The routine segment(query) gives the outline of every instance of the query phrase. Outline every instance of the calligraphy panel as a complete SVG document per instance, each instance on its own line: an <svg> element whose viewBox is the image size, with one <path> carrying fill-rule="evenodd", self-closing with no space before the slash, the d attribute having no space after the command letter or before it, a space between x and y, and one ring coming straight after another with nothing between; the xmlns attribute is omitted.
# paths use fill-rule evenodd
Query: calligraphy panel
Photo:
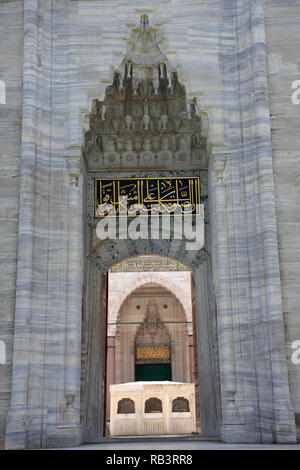
<svg viewBox="0 0 300 470"><path fill-rule="evenodd" d="M169 178L143 178L103 179L99 178L95 179L95 219L106 216L111 217L116 215L119 217L125 216L132 217L139 215L177 215L196 215L200 209L200 177L171 177Z"/></svg>
<svg viewBox="0 0 300 470"><path fill-rule="evenodd" d="M157 272L180 271L186 271L190 269L180 262L172 259L161 256L145 255L147 256L138 256L133 259L129 259L122 261L111 267L111 271L116 273L121 272Z"/></svg>
<svg viewBox="0 0 300 470"><path fill-rule="evenodd" d="M137 346L136 351L136 358L139 359L169 359L170 355L170 353L169 346Z"/></svg>

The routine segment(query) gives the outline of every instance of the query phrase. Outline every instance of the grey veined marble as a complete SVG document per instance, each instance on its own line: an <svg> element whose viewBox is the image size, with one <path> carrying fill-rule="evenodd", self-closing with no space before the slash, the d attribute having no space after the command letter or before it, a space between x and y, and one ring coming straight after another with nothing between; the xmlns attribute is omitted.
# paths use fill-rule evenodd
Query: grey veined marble
<svg viewBox="0 0 300 470"><path fill-rule="evenodd" d="M300 79L298 62L300 10L299 2L265 0L139 0L135 1L103 0L17 0L0 2L1 60L0 76L7 84L7 108L0 107L1 181L0 217L1 221L0 255L4 262L0 274L3 297L1 301L0 338L7 346L7 364L0 364L0 438L6 449L18 449L73 446L102 440L103 347L105 272L114 262L138 253L163 254L180 259L193 269L195 314L197 323L199 391L202 432L205 437L240 443L295 443L300 412L299 367L291 362L291 343L300 338L300 322L298 312L300 266L299 249L299 119L290 99L290 80ZM88 220L89 179L94 176L82 150L94 101L101 101L126 53L126 42L134 25L139 24L141 14L147 14L151 25L159 25L167 41L166 50L190 101L195 97L199 109L207 159L202 167L166 164L163 168L139 167L139 171L190 171L208 178L207 194L203 195L206 213L205 245L201 252L187 252L179 240L147 240L94 243L94 226ZM136 172L138 168L113 168L118 177L123 170ZM162 129L168 125L163 117Z"/></svg>

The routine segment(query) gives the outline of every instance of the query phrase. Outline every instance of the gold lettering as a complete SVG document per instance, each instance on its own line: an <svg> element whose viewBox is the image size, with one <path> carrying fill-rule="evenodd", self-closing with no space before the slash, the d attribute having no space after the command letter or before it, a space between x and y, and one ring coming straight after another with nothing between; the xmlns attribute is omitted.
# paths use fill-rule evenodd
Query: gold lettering
<svg viewBox="0 0 300 470"><path fill-rule="evenodd" d="M136 355L137 359L169 359L170 355L169 346L137 346L137 348Z"/></svg>
<svg viewBox="0 0 300 470"><path fill-rule="evenodd" d="M189 206L189 210L185 211L185 214L195 215L197 206L200 201L200 186L199 177L174 177L170 178L147 178L107 179L95 179L95 218L103 216L103 214L96 210L99 204L110 204L114 206L117 214L124 214L128 213L129 218L137 215L137 210L141 214L154 214L159 215L168 214L178 215L183 214L183 208ZM125 197L128 205L128 206L123 203ZM105 215L110 216L108 211ZM180 211L176 211L179 207Z"/></svg>

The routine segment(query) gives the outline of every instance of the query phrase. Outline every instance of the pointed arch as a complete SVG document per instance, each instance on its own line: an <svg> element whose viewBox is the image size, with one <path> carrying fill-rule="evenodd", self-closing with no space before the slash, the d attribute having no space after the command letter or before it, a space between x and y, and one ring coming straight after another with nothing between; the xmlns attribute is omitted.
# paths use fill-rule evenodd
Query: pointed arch
<svg viewBox="0 0 300 470"><path fill-rule="evenodd" d="M123 304L128 297L136 290L144 285L149 283L156 284L164 288L174 295L179 302L185 314L187 322L192 322L192 311L191 298L189 299L187 295L178 283L165 278L157 273L142 273L132 282L125 287L114 301L109 309L108 316L110 322L114 323L117 321L119 312Z"/></svg>

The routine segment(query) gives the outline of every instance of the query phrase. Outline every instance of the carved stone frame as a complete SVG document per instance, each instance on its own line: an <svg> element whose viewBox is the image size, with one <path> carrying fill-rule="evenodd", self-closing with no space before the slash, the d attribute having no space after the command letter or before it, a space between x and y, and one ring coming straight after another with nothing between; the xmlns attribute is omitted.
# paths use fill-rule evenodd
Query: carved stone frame
<svg viewBox="0 0 300 470"><path fill-rule="evenodd" d="M82 397L82 421L84 442L101 442L103 438L103 401L105 359L104 355L105 339L103 333L105 329L105 314L101 300L104 294L104 274L111 265L131 256L141 254L166 255L183 262L193 270L193 279L196 289L195 315L197 324L198 364L200 403L201 437L210 438L220 438L219 422L220 398L219 394L216 319L215 305L211 281L210 257L204 250L189 252L185 251L183 242L175 240L165 240L162 242L153 240L110 240L102 243L93 253L88 256L87 267L87 282L85 307L83 327L83 345L82 356L84 363Z"/></svg>

